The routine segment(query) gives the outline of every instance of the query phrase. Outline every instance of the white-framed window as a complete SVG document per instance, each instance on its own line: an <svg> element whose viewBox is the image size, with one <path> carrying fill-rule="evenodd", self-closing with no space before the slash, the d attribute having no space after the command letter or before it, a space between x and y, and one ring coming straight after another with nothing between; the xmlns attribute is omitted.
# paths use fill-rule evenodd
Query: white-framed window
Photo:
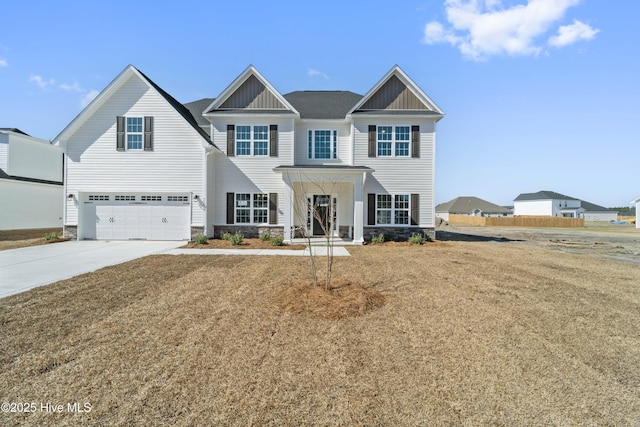
<svg viewBox="0 0 640 427"><path fill-rule="evenodd" d="M235 222L239 224L262 224L268 222L269 204L268 194L235 193Z"/></svg>
<svg viewBox="0 0 640 427"><path fill-rule="evenodd" d="M127 150L143 150L143 124L144 122L142 117L126 117L126 144Z"/></svg>
<svg viewBox="0 0 640 427"><path fill-rule="evenodd" d="M89 201L108 201L110 200L110 196L108 195L89 195Z"/></svg>
<svg viewBox="0 0 640 427"><path fill-rule="evenodd" d="M308 159L337 159L337 130L308 130Z"/></svg>
<svg viewBox="0 0 640 427"><path fill-rule="evenodd" d="M377 157L409 157L410 155L411 127L409 126L377 126Z"/></svg>
<svg viewBox="0 0 640 427"><path fill-rule="evenodd" d="M398 194L394 195L388 194L376 194L376 224L381 225L409 225L410 221L410 196L407 194Z"/></svg>
<svg viewBox="0 0 640 427"><path fill-rule="evenodd" d="M269 156L269 125L238 125L236 128L236 156Z"/></svg>
<svg viewBox="0 0 640 427"><path fill-rule="evenodd" d="M141 201L162 201L162 196L158 195L142 195L141 197Z"/></svg>
<svg viewBox="0 0 640 427"><path fill-rule="evenodd" d="M167 196L167 201L170 202L188 202L189 200L189 196L173 196L169 195L171 196Z"/></svg>
<svg viewBox="0 0 640 427"><path fill-rule="evenodd" d="M135 201L136 199L137 198L133 195L115 195L115 201Z"/></svg>

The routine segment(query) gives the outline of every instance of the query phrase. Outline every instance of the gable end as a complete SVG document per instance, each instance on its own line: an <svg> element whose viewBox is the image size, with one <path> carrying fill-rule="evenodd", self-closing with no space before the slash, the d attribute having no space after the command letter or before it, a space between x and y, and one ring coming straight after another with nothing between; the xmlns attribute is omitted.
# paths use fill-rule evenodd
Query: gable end
<svg viewBox="0 0 640 427"><path fill-rule="evenodd" d="M288 110L273 93L261 82L254 76L254 75L250 75L247 79L218 109L250 109L273 110Z"/></svg>
<svg viewBox="0 0 640 427"><path fill-rule="evenodd" d="M431 110L399 79L394 75L389 78L387 82L360 107L359 110Z"/></svg>

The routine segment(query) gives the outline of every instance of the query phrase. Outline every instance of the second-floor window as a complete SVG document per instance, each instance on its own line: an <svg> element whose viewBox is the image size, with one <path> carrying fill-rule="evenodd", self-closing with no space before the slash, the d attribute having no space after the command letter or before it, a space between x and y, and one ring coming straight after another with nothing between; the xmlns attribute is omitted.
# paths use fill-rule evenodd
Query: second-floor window
<svg viewBox="0 0 640 427"><path fill-rule="evenodd" d="M308 159L337 159L337 130L308 130Z"/></svg>
<svg viewBox="0 0 640 427"><path fill-rule="evenodd" d="M377 126L377 157L410 157L411 126Z"/></svg>
<svg viewBox="0 0 640 427"><path fill-rule="evenodd" d="M126 138L127 150L143 150L143 117L126 117Z"/></svg>
<svg viewBox="0 0 640 427"><path fill-rule="evenodd" d="M269 156L269 126L265 125L238 125L236 128L236 156Z"/></svg>

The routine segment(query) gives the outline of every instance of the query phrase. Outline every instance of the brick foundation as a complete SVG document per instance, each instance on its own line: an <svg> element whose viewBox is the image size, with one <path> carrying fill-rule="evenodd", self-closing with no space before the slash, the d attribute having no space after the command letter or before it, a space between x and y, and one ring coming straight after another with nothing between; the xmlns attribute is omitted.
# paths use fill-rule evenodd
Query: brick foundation
<svg viewBox="0 0 640 427"><path fill-rule="evenodd" d="M216 225L214 228L214 238L222 238L223 234L226 233L234 234L238 231L242 232L245 238L259 238L261 233L267 231L272 236L284 237L284 232L283 227L273 226L252 226L230 225Z"/></svg>
<svg viewBox="0 0 640 427"><path fill-rule="evenodd" d="M71 240L76 240L77 238L77 226L71 226L65 225L63 228L63 236Z"/></svg>

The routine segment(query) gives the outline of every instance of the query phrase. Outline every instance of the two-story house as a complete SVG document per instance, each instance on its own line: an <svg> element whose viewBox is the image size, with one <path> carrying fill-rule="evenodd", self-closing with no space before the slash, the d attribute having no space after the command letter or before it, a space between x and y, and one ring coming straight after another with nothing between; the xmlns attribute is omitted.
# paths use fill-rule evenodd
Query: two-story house
<svg viewBox="0 0 640 427"><path fill-rule="evenodd" d="M420 231L434 237L435 123L444 116L442 110L396 65L364 96L346 91L302 91L281 95L253 66L248 67L218 97L182 105L134 67L129 65L56 139L65 152L65 234L82 239L188 239L201 232L210 237L237 229L252 237L267 229L273 234L281 234L287 243L300 234L323 235L329 224L335 235L359 244L375 233L388 232L401 236Z"/></svg>

